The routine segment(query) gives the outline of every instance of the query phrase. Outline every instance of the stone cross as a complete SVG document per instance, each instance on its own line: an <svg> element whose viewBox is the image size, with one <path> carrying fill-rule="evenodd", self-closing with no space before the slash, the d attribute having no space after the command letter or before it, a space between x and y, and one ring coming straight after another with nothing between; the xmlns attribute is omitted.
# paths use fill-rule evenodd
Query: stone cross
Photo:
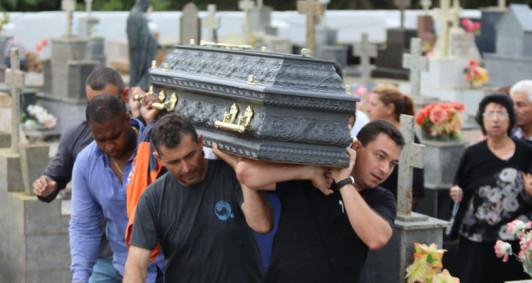
<svg viewBox="0 0 532 283"><path fill-rule="evenodd" d="M24 86L24 82L25 74L20 70L19 66L19 62L18 49L12 47L10 56L11 68L5 70L5 83L11 87L12 114L11 121L11 146L10 148L11 152L18 153L19 139L20 103L20 92Z"/></svg>
<svg viewBox="0 0 532 283"><path fill-rule="evenodd" d="M423 163L424 145L414 143L414 117L409 115L401 114L400 121L401 128L400 130L405 141L405 145L401 152L399 163L398 173L397 210L398 214L406 215L407 216L411 214L412 204L413 169L414 168L423 168Z"/></svg>
<svg viewBox="0 0 532 283"><path fill-rule="evenodd" d="M377 49L376 45L369 42L368 35L367 33L362 33L362 41L359 43L355 43L353 50L353 55L360 57L361 67L361 78L363 82L368 82L370 78L370 57L377 57Z"/></svg>
<svg viewBox="0 0 532 283"><path fill-rule="evenodd" d="M257 8L262 8L263 6L263 0L257 0Z"/></svg>
<svg viewBox="0 0 532 283"><path fill-rule="evenodd" d="M420 4L421 4L422 7L426 14L428 14L429 9L432 4L432 1L430 0L421 0Z"/></svg>
<svg viewBox="0 0 532 283"><path fill-rule="evenodd" d="M506 9L506 0L498 0L498 8L502 9Z"/></svg>
<svg viewBox="0 0 532 283"><path fill-rule="evenodd" d="M459 17L463 9L460 7L460 3L459 0L453 0L453 5L451 9L451 15L452 28L459 28Z"/></svg>
<svg viewBox="0 0 532 283"><path fill-rule="evenodd" d="M203 19L203 26L207 29L207 33L205 37L205 40L211 42L216 42L217 40L217 30L220 26L220 18L215 16L216 10L216 4L208 4L207 8L208 12L207 17L206 15Z"/></svg>
<svg viewBox="0 0 532 283"><path fill-rule="evenodd" d="M85 0L86 5L87 17L88 18L90 18L92 9L92 4L93 0Z"/></svg>
<svg viewBox="0 0 532 283"><path fill-rule="evenodd" d="M298 13L307 15L306 26L306 48L310 50L314 56L316 51L315 44L315 33L316 17L324 15L325 9L325 4L317 2L314 0L299 0L297 3L297 9Z"/></svg>
<svg viewBox="0 0 532 283"><path fill-rule="evenodd" d="M440 0L440 8L435 8L433 18L439 22L439 27L440 29L438 35L438 42L439 58L446 58L448 55L448 42L449 26L448 26L450 19L451 21L454 12L450 10L449 0Z"/></svg>
<svg viewBox="0 0 532 283"><path fill-rule="evenodd" d="M72 35L72 26L73 16L73 12L76 8L76 4L75 0L62 0L62 5L61 3L62 10L66 11L67 13L67 26L66 37L71 37Z"/></svg>
<svg viewBox="0 0 532 283"><path fill-rule="evenodd" d="M396 7L399 7L400 11L400 28L403 29L404 29L404 9L410 6L411 4L411 0L394 0L394 3Z"/></svg>
<svg viewBox="0 0 532 283"><path fill-rule="evenodd" d="M410 95L413 97L419 97L420 95L421 76L421 72L426 72L429 70L428 59L422 55L422 40L419 38L412 38L410 46L410 54L406 53L403 54L402 63L402 67L406 69L410 69L410 80L411 88Z"/></svg>
<svg viewBox="0 0 532 283"><path fill-rule="evenodd" d="M254 8L255 6L255 2L251 0L240 0L238 4L240 10L243 10L245 13L245 18L244 31L246 38L246 42L249 43L250 41L250 32L251 34L250 27L250 22L249 18L250 10Z"/></svg>

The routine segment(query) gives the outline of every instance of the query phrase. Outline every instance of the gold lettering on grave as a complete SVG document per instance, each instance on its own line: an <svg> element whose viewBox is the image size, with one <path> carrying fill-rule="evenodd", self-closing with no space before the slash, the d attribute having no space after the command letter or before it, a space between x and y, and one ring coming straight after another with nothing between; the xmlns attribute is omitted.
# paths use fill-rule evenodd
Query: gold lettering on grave
<svg viewBox="0 0 532 283"><path fill-rule="evenodd" d="M231 107L229 112L225 112L223 121L215 121L215 127L222 129L242 133L244 133L251 123L251 119L252 119L254 115L252 106L248 106L244 112L244 114L242 114L236 119L239 112L239 107L235 102ZM235 120L237 121L235 124Z"/></svg>

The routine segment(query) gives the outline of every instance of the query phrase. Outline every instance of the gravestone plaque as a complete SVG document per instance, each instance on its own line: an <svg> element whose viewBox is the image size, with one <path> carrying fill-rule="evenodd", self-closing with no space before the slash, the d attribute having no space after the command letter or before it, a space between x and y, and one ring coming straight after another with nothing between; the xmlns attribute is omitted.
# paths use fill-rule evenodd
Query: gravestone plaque
<svg viewBox="0 0 532 283"><path fill-rule="evenodd" d="M481 31L480 36L477 37L477 42L478 48L481 54L486 53L494 53L495 51L496 33L497 35L496 26L497 24L504 14L504 11L495 10L489 9L481 9L481 17L480 21L481 25Z"/></svg>
<svg viewBox="0 0 532 283"><path fill-rule="evenodd" d="M182 45L187 45L191 43L193 39L194 44L198 44L201 38L201 26L200 19L198 16L198 9L194 3L188 3L184 6L183 10L180 23L180 41Z"/></svg>
<svg viewBox="0 0 532 283"><path fill-rule="evenodd" d="M166 97L166 103L178 102L175 110L191 119L199 133L203 134L205 146L211 146L212 142L216 142L222 150L255 159L306 164L347 167L349 159L345 152L345 147L352 143L347 122L350 113L355 109L358 98L347 94L341 79L336 73L332 62L304 56L247 50L233 50L224 45L225 49L202 46L176 46L175 50L167 56L161 67L150 69L154 93L163 93Z"/></svg>
<svg viewBox="0 0 532 283"><path fill-rule="evenodd" d="M378 54L375 62L376 68L372 70L372 77L381 78L387 78L407 80L410 72L402 67L402 53L408 53L410 49L410 40L416 36L417 31L412 29L399 29L395 28L393 29L387 29L386 49L378 49Z"/></svg>

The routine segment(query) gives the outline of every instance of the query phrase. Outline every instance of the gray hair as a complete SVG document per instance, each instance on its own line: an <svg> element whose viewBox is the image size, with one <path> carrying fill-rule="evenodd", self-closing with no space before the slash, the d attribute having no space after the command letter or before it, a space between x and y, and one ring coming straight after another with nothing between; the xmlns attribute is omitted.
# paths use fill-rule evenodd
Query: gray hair
<svg viewBox="0 0 532 283"><path fill-rule="evenodd" d="M526 93L529 101L532 102L532 80L521 80L512 86L510 90L510 96L512 96L517 92L521 92Z"/></svg>

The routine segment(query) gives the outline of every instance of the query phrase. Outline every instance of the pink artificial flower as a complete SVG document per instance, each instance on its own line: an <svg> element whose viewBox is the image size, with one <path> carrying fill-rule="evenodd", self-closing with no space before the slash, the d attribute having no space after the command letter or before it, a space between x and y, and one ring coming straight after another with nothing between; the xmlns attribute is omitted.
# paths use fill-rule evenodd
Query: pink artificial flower
<svg viewBox="0 0 532 283"><path fill-rule="evenodd" d="M451 105L451 107L455 109L455 110L460 112L461 111L465 110L465 105L463 103L457 102L452 102Z"/></svg>
<svg viewBox="0 0 532 283"><path fill-rule="evenodd" d="M45 39L41 39L40 45L43 47L49 46L48 45L48 41Z"/></svg>
<svg viewBox="0 0 532 283"><path fill-rule="evenodd" d="M430 114L430 119L433 124L437 125L441 123L446 119L448 115L447 110L439 106L435 106L437 107L434 107Z"/></svg>
<svg viewBox="0 0 532 283"><path fill-rule="evenodd" d="M508 231L510 234L514 234L518 236L522 236L525 231L525 229L530 229L530 227L531 223L529 222L526 224L521 221L516 219L509 223L508 224Z"/></svg>
<svg viewBox="0 0 532 283"><path fill-rule="evenodd" d="M502 257L503 262L507 262L510 255L511 255L512 251L511 246L509 243L499 240L495 243L494 249L497 257L500 258Z"/></svg>
<svg viewBox="0 0 532 283"><path fill-rule="evenodd" d="M367 87L363 86L360 86L356 89L355 94L355 95L362 98L363 97L367 95L368 94Z"/></svg>
<svg viewBox="0 0 532 283"><path fill-rule="evenodd" d="M476 22L472 23L471 27L473 30L477 30L481 28L481 26L479 22Z"/></svg>
<svg viewBox="0 0 532 283"><path fill-rule="evenodd" d="M40 52L42 48L40 44L36 44L35 49L36 47L37 52Z"/></svg>

